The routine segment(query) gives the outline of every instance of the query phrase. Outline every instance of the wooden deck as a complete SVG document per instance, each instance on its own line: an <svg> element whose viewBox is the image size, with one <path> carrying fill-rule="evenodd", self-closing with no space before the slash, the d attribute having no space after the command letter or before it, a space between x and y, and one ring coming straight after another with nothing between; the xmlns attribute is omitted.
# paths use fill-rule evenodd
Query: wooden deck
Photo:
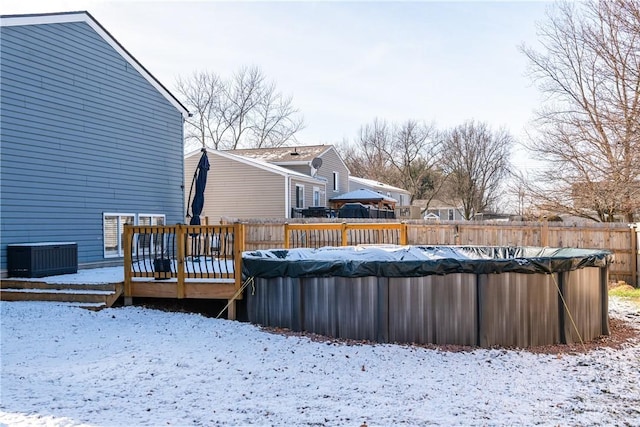
<svg viewBox="0 0 640 427"><path fill-rule="evenodd" d="M185 282L179 291L177 280L160 281L132 280L130 283L130 297L137 297L164 298L177 298L178 293L182 291L182 298L205 299L224 299L228 300L234 297L237 290L234 283L198 282ZM243 299L241 294L234 299Z"/></svg>
<svg viewBox="0 0 640 427"><path fill-rule="evenodd" d="M243 230L242 224L237 223L230 225L203 225L195 226L185 225L161 226L125 226L124 233L125 250L124 265L124 292L125 304L131 304L134 298L217 299L227 300L227 315L229 319L236 319L236 301L242 299L242 252L244 247Z"/></svg>

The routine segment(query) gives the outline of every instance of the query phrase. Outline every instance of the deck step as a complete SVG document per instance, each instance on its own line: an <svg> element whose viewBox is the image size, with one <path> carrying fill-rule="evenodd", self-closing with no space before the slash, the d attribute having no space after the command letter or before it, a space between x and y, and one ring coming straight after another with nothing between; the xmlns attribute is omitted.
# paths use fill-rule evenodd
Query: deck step
<svg viewBox="0 0 640 427"><path fill-rule="evenodd" d="M95 310L112 306L122 294L123 290L123 283L101 284L49 284L42 282L33 281L7 280L2 280L1 285L0 300L7 301L42 301L65 302L72 303L79 306Z"/></svg>

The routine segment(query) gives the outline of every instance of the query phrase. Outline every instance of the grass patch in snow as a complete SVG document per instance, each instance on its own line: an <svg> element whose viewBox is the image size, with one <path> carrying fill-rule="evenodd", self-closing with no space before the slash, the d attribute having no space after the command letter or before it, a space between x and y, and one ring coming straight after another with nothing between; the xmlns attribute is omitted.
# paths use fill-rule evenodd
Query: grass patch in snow
<svg viewBox="0 0 640 427"><path fill-rule="evenodd" d="M609 295L631 300L640 305L640 288L635 288L629 284L623 283L610 288L609 291Z"/></svg>

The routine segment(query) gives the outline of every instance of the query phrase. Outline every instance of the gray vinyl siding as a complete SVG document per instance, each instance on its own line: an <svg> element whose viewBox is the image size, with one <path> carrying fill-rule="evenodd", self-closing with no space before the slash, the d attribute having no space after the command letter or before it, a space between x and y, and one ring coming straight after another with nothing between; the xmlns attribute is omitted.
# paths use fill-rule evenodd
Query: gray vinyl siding
<svg viewBox="0 0 640 427"><path fill-rule="evenodd" d="M319 187L321 192L325 191L325 187L319 183L318 184L314 184L307 181L293 178L292 177L291 182L290 207L296 207L296 195L295 193L296 185L302 185L304 188L304 208L307 208L313 206L313 187ZM321 202L320 206L326 206L321 196Z"/></svg>
<svg viewBox="0 0 640 427"><path fill-rule="evenodd" d="M136 70L85 22L1 27L1 92L0 96L1 164L1 269L6 270L6 244L54 241L78 242L78 260L80 264L114 261L103 256L103 213L128 213L165 214L167 224L183 221L183 129L181 113Z"/></svg>
<svg viewBox="0 0 640 427"><path fill-rule="evenodd" d="M349 191L349 184L348 180L349 172L340 158L337 152L333 148L323 153L321 157L323 161L322 165L317 172L317 176L326 179L327 199L340 195ZM335 171L339 173L339 192L333 192L333 172Z"/></svg>
<svg viewBox="0 0 640 427"><path fill-rule="evenodd" d="M279 164L278 165L280 166L293 171L307 175L311 176L311 170L310 166L306 164L304 165Z"/></svg>
<svg viewBox="0 0 640 427"><path fill-rule="evenodd" d="M223 218L245 219L250 218L285 218L285 191L286 177L276 173L218 155L213 151L209 151L208 156L210 165L205 192L204 208L201 219L207 218L209 224L216 224ZM185 158L185 198L188 198L193 178L201 153L197 152Z"/></svg>
<svg viewBox="0 0 640 427"><path fill-rule="evenodd" d="M428 208L425 213L433 213L439 216L440 220L449 220L449 211L453 209L453 220L459 221L464 219L460 210L452 207L451 208L443 207L436 207L432 208Z"/></svg>
<svg viewBox="0 0 640 427"><path fill-rule="evenodd" d="M401 195L404 195L407 201L410 201L410 197L409 193L401 193L398 191L394 191L375 186L353 181L349 181L349 191L355 191L361 189L368 189L390 197L395 199L398 202L397 206L402 206L409 205L409 203L403 204L401 202Z"/></svg>

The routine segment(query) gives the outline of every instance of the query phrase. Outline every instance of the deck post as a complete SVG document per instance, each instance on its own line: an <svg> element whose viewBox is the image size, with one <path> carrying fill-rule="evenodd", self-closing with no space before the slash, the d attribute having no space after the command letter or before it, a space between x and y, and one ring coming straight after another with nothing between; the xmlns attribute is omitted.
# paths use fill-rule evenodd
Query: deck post
<svg viewBox="0 0 640 427"><path fill-rule="evenodd" d="M176 234L177 246L177 293L176 297L179 299L185 298L185 267L184 263L185 259L185 244L187 240L186 237L186 227L181 224L177 224L175 230Z"/></svg>
<svg viewBox="0 0 640 427"><path fill-rule="evenodd" d="M132 261L132 242L133 230L129 225L125 224L124 227L124 240L125 238L124 247L125 248L124 255L124 304L128 306L133 304L132 297L131 275Z"/></svg>
<svg viewBox="0 0 640 427"><path fill-rule="evenodd" d="M400 238L400 244L403 245L407 245L408 239L408 227L407 223L403 221L402 223L401 221Z"/></svg>
<svg viewBox="0 0 640 427"><path fill-rule="evenodd" d="M242 286L242 255L244 248L244 226L239 222L235 222L233 226L234 238L233 258L234 262L234 295L238 293ZM228 300L228 320L236 320L237 315L236 312L236 302L234 298Z"/></svg>

